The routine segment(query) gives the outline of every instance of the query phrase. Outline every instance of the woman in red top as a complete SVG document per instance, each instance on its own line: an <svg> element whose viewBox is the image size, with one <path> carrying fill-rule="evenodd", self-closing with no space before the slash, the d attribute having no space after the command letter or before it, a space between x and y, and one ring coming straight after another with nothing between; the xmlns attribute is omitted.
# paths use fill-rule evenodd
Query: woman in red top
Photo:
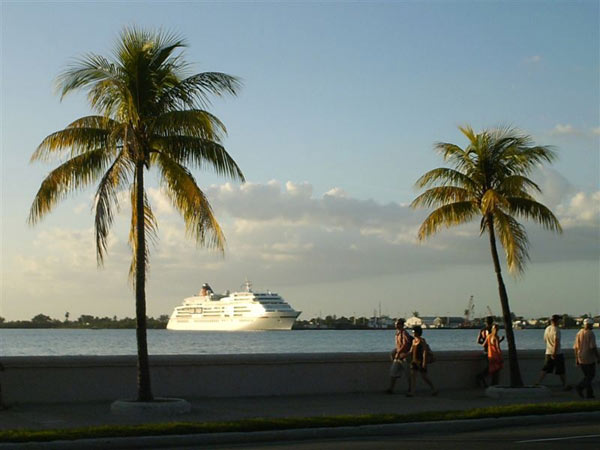
<svg viewBox="0 0 600 450"><path fill-rule="evenodd" d="M498 384L499 372L503 366L503 361L502 352L500 346L500 340L498 336L498 325L494 324L490 333L486 338L485 345L487 347L488 367L488 371L492 378L492 385Z"/></svg>

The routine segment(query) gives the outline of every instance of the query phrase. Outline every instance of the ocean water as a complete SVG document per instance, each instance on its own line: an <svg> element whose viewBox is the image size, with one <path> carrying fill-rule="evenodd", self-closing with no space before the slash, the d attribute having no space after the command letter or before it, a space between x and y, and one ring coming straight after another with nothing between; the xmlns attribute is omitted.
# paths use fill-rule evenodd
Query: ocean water
<svg viewBox="0 0 600 450"><path fill-rule="evenodd" d="M149 353L156 355L198 354L302 353L379 352L392 350L394 344L394 330L314 330L280 331L224 332L179 332L163 330L148 330ZM18 329L0 329L0 358L4 356L101 355L136 355L135 330ZM476 342L478 330L433 330L424 330L424 335L433 350L480 350ZM515 330L517 349L545 349L542 329ZM577 330L561 330L563 347L571 349ZM506 341L501 346L506 350Z"/></svg>

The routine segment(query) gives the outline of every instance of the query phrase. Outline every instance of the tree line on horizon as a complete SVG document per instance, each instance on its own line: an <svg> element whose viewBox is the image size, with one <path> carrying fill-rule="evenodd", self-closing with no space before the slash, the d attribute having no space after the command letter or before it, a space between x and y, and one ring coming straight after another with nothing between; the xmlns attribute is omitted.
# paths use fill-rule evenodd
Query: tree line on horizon
<svg viewBox="0 0 600 450"><path fill-rule="evenodd" d="M26 320L6 321L4 317L0 317L0 328L23 329L47 329L51 328L84 329L136 329L136 319L128 317L119 319L117 316L109 317L100 317L89 315L82 315L76 320L68 320L68 314L66 314L65 320L54 319L47 315L43 314L38 314L30 320ZM157 318L151 317L146 317L147 328L152 329L165 329L169 319L169 315L161 315Z"/></svg>
<svg viewBox="0 0 600 450"><path fill-rule="evenodd" d="M9 329L136 329L136 319L128 317L120 318L116 316L110 317L101 317L83 314L77 320L69 320L67 313L62 321L40 313L29 320L6 321L4 317L0 317L0 328ZM328 329L349 330L374 329L369 326L370 318L364 317L328 315L324 318L317 317L305 320L297 320L293 327L294 330L314 329L323 328ZM151 317L146 318L148 329L166 329L169 318L165 313L157 318ZM578 327L575 316L562 313L561 328L574 328ZM537 317L538 325L533 328L545 328L550 317ZM484 317L473 319L471 328L477 328L484 325ZM502 316L493 316L495 322L502 322ZM377 328L394 329L393 324ZM584 318L592 317L592 314L584 314L578 317ZM521 318L513 315L513 321Z"/></svg>

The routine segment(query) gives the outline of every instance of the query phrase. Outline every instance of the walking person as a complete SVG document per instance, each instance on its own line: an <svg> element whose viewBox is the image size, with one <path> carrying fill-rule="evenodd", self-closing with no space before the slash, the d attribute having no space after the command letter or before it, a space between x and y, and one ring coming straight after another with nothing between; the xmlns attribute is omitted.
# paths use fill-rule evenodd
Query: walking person
<svg viewBox="0 0 600 450"><path fill-rule="evenodd" d="M392 356L392 364L390 370L390 383L388 388L385 392L389 394L393 394L394 388L396 381L406 373L408 384L408 390L410 390L410 377L408 371L407 359L410 354L411 345L413 339L404 327L406 321L402 318L399 318L395 323L396 332L395 333L395 347Z"/></svg>
<svg viewBox="0 0 600 450"><path fill-rule="evenodd" d="M2 399L2 394L1 383L0 386L0 410L4 409L4 405ZM4 367L2 363L0 361L0 371L4 371Z"/></svg>
<svg viewBox="0 0 600 450"><path fill-rule="evenodd" d="M565 361L561 346L561 333L559 328L560 316L555 314L551 316L550 323L544 333L544 340L546 345L544 366L543 366L537 382L534 384L539 385L548 373L554 373L560 377L563 390L570 390L572 386L568 386L566 382L565 367Z"/></svg>
<svg viewBox="0 0 600 450"><path fill-rule="evenodd" d="M483 352L485 359L486 364L484 368L480 373L476 375L476 381L479 386L484 388L488 386L487 379L489 375L489 363L487 343L487 338L491 333L494 322L494 318L491 316L487 316L485 320L486 324L484 328L481 329L478 335L477 343L482 346ZM498 342L502 342L505 337L500 337Z"/></svg>
<svg viewBox="0 0 600 450"><path fill-rule="evenodd" d="M417 373L420 373L421 377L430 388L433 396L439 393L427 375L428 355L429 346L426 341L422 336L422 328L416 325L413 329L413 339L410 352L411 353L410 374L410 383L409 390L406 395L409 397L414 397L415 391Z"/></svg>
<svg viewBox="0 0 600 450"><path fill-rule="evenodd" d="M500 344L501 340L498 335L499 326L493 323L490 334L487 335L485 343L487 350L488 368L488 372L491 377L491 385L498 385L499 373L503 366L503 359Z"/></svg>
<svg viewBox="0 0 600 450"><path fill-rule="evenodd" d="M586 391L587 398L595 398L593 390L592 382L595 376L596 368L596 363L600 364L600 355L598 351L594 334L592 330L594 322L592 318L586 318L583 322L583 328L577 334L575 340L574 348L576 363L582 370L584 377L582 381L576 385L576 390L579 396L583 398L583 392Z"/></svg>

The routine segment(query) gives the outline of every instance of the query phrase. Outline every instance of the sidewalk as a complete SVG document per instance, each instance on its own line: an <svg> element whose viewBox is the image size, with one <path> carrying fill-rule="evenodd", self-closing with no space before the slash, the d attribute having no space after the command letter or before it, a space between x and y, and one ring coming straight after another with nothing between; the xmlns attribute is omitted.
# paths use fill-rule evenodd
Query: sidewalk
<svg viewBox="0 0 600 450"><path fill-rule="evenodd" d="M557 387L551 387L552 393L550 398L521 400L517 399L492 399L484 396L484 391L479 389L444 391L434 398L427 391L419 391L415 397L407 398L402 393L391 395L380 393L367 393L301 396L225 398L186 399L192 403L193 408L191 413L177 416L150 418L125 418L110 414L110 403L56 404L29 404L15 405L0 411L0 430L23 429L35 430L69 428L115 424L123 425L130 424L175 422L217 422L260 417L267 418L378 414L391 413L399 414L434 411L463 410L491 406L530 403L582 401L574 391L563 392Z"/></svg>

